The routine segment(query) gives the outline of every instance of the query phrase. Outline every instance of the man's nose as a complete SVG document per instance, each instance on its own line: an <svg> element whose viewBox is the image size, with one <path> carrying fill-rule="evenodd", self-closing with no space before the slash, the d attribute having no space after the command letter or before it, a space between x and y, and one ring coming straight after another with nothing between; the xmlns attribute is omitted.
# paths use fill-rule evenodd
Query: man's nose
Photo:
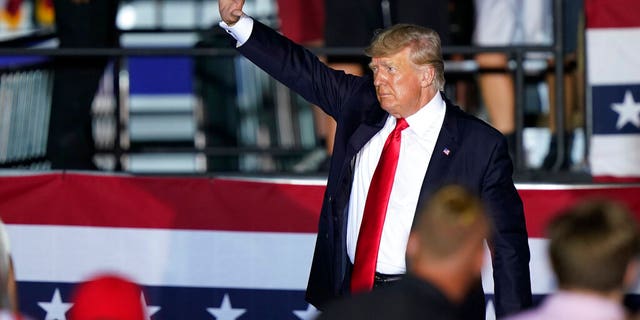
<svg viewBox="0 0 640 320"><path fill-rule="evenodd" d="M375 72L373 76L374 78L374 86L379 86L384 83L385 80L386 82L386 77L384 76L382 72L378 71L376 72Z"/></svg>

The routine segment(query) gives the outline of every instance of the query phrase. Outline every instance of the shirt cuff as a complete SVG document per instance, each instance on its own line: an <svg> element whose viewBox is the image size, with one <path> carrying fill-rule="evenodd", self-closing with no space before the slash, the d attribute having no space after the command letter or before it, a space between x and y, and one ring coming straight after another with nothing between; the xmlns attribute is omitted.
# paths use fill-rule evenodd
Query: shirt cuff
<svg viewBox="0 0 640 320"><path fill-rule="evenodd" d="M236 48L242 46L249 38L252 32L253 26L253 19L247 15L243 14L237 22L231 26L230 26L222 20L218 25L222 28L234 38L237 40Z"/></svg>

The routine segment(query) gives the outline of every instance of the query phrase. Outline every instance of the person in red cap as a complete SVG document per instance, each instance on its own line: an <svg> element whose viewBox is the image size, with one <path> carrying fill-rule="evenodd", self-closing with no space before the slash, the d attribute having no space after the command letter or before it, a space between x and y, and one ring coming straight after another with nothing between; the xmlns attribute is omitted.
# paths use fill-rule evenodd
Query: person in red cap
<svg viewBox="0 0 640 320"><path fill-rule="evenodd" d="M142 289L136 284L120 276L116 275L107 274L95 277L79 285L75 291L73 301L74 305L70 311L70 320L95 320L99 319L120 320L140 320L144 319L144 313L141 301L141 293Z"/></svg>

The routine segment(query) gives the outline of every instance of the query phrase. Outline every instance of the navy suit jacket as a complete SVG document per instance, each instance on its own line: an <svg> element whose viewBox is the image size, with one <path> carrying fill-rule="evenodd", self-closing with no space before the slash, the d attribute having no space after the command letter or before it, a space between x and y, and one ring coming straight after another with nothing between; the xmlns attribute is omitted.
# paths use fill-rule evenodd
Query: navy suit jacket
<svg viewBox="0 0 640 320"><path fill-rule="evenodd" d="M307 300L320 309L332 299L347 294L350 275L350 262L346 252L346 238L347 210L353 177L354 160L358 152L382 127L389 114L381 108L376 96L372 78L352 76L329 68L317 59L315 55L255 20L253 30L249 40L238 48L239 52L272 76L312 103L320 107L337 121L335 142L324 199L319 220L317 240L306 295ZM426 201L435 190L446 184L455 183L464 185L482 198L494 222L494 232L489 242L492 249L495 289L495 305L498 316L521 310L531 304L528 239L521 200L512 182L512 165L508 152L505 138L497 131L484 122L466 113L445 99L447 105L444 122L438 137L420 193L418 208ZM484 298L479 286L473 299L484 310Z"/></svg>

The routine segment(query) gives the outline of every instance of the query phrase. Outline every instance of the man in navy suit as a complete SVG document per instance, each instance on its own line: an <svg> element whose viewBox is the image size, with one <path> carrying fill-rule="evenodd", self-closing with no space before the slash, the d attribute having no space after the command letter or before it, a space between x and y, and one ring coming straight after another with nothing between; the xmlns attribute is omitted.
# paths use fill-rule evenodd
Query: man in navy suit
<svg viewBox="0 0 640 320"><path fill-rule="evenodd" d="M446 184L455 183L465 186L478 195L486 205L494 223L492 235L489 240L493 262L496 314L502 316L521 310L531 304L531 292L529 275L529 251L522 203L512 181L512 166L505 139L500 133L482 121L465 113L445 98L441 91L444 85L444 68L439 37L433 30L411 25L394 26L378 35L366 52L372 59L370 65L374 77L358 77L328 68L310 52L242 13L243 0L219 0L221 26L236 39L238 51L272 76L322 109L337 121L334 149L320 219L317 239L306 296L308 301L321 309L331 300L349 294L357 241L370 184L387 139L398 121L407 123L409 127L401 132L401 143L380 240L375 269L375 287L384 286L406 272L406 246L416 211L438 188ZM481 284L479 280L465 304L466 319L484 319L485 302Z"/></svg>

